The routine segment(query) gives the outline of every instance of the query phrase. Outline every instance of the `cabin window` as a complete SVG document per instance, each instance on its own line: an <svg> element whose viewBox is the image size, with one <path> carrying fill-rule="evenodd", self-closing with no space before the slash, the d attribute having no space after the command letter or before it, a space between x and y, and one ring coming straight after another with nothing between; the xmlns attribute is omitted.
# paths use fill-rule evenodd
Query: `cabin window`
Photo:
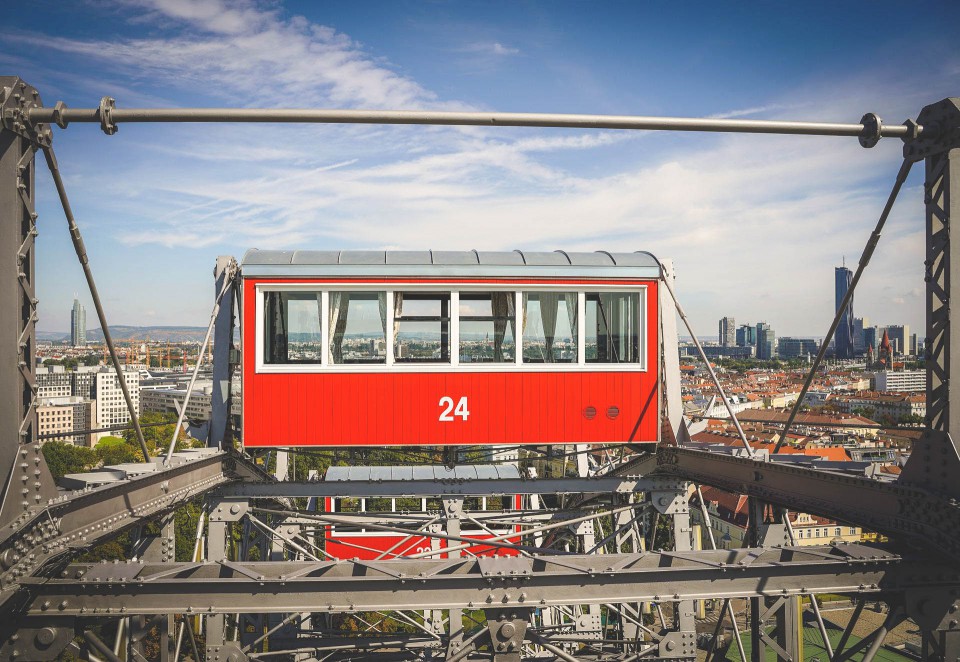
<svg viewBox="0 0 960 662"><path fill-rule="evenodd" d="M515 321L516 317L515 304L516 298L514 292L461 292L459 296L459 360L461 364L478 363L515 363L516 346Z"/></svg>
<svg viewBox="0 0 960 662"><path fill-rule="evenodd" d="M396 363L450 363L450 293L394 292L393 296L394 320L394 359Z"/></svg>
<svg viewBox="0 0 960 662"><path fill-rule="evenodd" d="M609 363L607 364L641 363L639 322L640 294L636 292L586 292L585 297L585 359L587 363Z"/></svg>
<svg viewBox="0 0 960 662"><path fill-rule="evenodd" d="M354 498L347 498L339 499L333 498L331 501L331 513L359 513L363 512L363 505L360 499ZM347 533L360 532L364 529L358 525L354 524L348 524L338 523L331 526L331 533Z"/></svg>
<svg viewBox="0 0 960 662"><path fill-rule="evenodd" d="M375 498L366 498L366 512L393 512L394 508L392 498L379 497Z"/></svg>
<svg viewBox="0 0 960 662"><path fill-rule="evenodd" d="M287 364L320 363L322 355L321 322L321 292L265 292L264 312L264 355L263 359L265 364Z"/></svg>
<svg viewBox="0 0 960 662"><path fill-rule="evenodd" d="M387 315L386 292L350 292L334 291L329 293L329 363L334 364L386 364L386 333Z"/></svg>
<svg viewBox="0 0 960 662"><path fill-rule="evenodd" d="M423 510L423 501L419 498L409 497L395 498L395 510L398 512L419 512Z"/></svg>
<svg viewBox="0 0 960 662"><path fill-rule="evenodd" d="M524 363L578 363L577 333L577 292L532 292L523 294L523 330L522 355Z"/></svg>

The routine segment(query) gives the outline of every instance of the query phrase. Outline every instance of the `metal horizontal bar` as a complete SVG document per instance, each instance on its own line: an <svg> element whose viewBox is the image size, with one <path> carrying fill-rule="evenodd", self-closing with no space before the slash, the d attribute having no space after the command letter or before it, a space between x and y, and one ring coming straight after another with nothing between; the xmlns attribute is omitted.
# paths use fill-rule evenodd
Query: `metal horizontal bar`
<svg viewBox="0 0 960 662"><path fill-rule="evenodd" d="M791 432L799 428L846 428L892 430L923 431L927 428L921 426L911 426L831 422L827 423L813 423L796 420L791 428ZM738 414L738 420L742 423L751 423L783 427L786 421L778 421L751 417L748 410ZM710 416L694 415L689 418L694 421L712 420L733 421L729 416Z"/></svg>
<svg viewBox="0 0 960 662"><path fill-rule="evenodd" d="M64 432L41 434L37 436L37 440L45 440L63 438L93 433L130 430L134 429L132 425L120 425L100 428L73 430L68 432ZM175 425L175 421L152 423L140 423L141 428L155 427L169 425Z"/></svg>
<svg viewBox="0 0 960 662"><path fill-rule="evenodd" d="M426 111L309 109L178 108L114 108L109 115L112 123L238 123L242 122L285 123L368 124L542 127L596 129L691 131L859 137L865 130L864 124L762 120L570 114ZM58 119L62 125L75 122L101 123L100 109L61 108ZM51 123L57 121L57 111L54 107L29 109L28 116L32 122ZM883 137L898 137L907 135L908 127L901 125L883 125L880 132Z"/></svg>
<svg viewBox="0 0 960 662"><path fill-rule="evenodd" d="M476 496L493 496L526 494L626 493L656 489L670 489L679 482L668 477L628 477L605 476L594 478L510 479L421 480L334 481L254 483L238 483L222 488L220 494L225 497L267 498L280 497L404 497L453 495Z"/></svg>
<svg viewBox="0 0 960 662"><path fill-rule="evenodd" d="M798 595L817 593L872 593L934 587L941 590L960 586L959 569L924 558L907 559L878 549L852 545L814 548L829 555L833 560L797 547L702 551L685 553L684 558L650 552L644 554L565 557L563 567L539 558L503 558L369 561L359 564L348 561L245 563L239 572L238 563L124 564L74 564L66 567L60 578L29 578L26 611L28 615L49 617L52 610L62 616L87 616L177 613L234 613L347 612L433 608L533 607L631 602L667 602L692 599ZM178 565L181 571L146 583L141 578ZM749 552L757 558L747 566L738 564ZM390 575L376 569L377 565L391 570Z"/></svg>

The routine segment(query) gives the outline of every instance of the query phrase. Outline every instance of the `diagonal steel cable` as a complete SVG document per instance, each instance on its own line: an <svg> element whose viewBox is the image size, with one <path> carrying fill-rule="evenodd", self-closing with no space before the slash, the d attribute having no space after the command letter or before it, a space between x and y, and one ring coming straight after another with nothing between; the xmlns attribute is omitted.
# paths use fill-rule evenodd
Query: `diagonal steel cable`
<svg viewBox="0 0 960 662"><path fill-rule="evenodd" d="M811 366L806 380L785 424L780 438L773 452L778 452L785 442L788 435L818 368L823 359L829 344L852 298L858 283L875 250L890 212L909 173L913 162L905 158L897 174L895 182L876 225L867 242L850 285L842 301L835 314L832 324L822 342L816 358Z"/></svg>
<svg viewBox="0 0 960 662"><path fill-rule="evenodd" d="M674 303L677 313L688 330L700 357L708 371L712 381L722 400L735 426L741 441L751 458L756 454L750 445L736 415L731 406L725 392L718 379L707 356L669 282L669 276L662 264L657 260L661 274L661 280Z"/></svg>
<svg viewBox="0 0 960 662"><path fill-rule="evenodd" d="M53 149L50 144L43 144L43 150L45 159L54 181L68 225L72 242L86 279L104 337L131 420L139 444L144 456L144 462L150 462L150 457L143 433L139 423L138 415L129 392L114 344L90 266L84 243L71 208Z"/></svg>
<svg viewBox="0 0 960 662"><path fill-rule="evenodd" d="M226 271L223 285L215 300L209 324L201 347L199 351L195 367L185 393L184 401L179 413L177 423L174 429L170 443L165 455L163 464L169 464L176 445L177 440L186 415L187 407L203 363L203 356L208 346L224 295L232 286L237 273L237 266L235 261L231 260L231 264ZM186 357L183 364L186 365Z"/></svg>

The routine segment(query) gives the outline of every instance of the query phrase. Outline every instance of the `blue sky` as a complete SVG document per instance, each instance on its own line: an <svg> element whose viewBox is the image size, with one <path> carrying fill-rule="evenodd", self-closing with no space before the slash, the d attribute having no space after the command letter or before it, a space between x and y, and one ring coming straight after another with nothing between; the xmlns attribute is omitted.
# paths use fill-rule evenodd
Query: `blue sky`
<svg viewBox="0 0 960 662"><path fill-rule="evenodd" d="M823 335L833 307L833 266L856 263L898 169L901 143L889 138L867 151L854 139L517 129L346 126L124 125L110 138L93 125L74 125L55 136L55 147L111 323L205 325L212 302L212 268L217 254L242 255L247 248L368 248L646 250L675 260L678 292L699 334L715 334L719 317L730 314L740 322L768 321L780 335ZM855 122L868 110L895 124L916 115L925 104L960 93L960 51L954 34L960 18L958 3L853 3L329 2L137 0L75 2L37 1L6 6L0 32L1 69L38 87L47 106L63 99L71 107L93 107L103 95L115 96L119 107L205 106L451 109L794 119ZM923 208L919 167L903 192L856 298L855 311L877 324L906 323L923 335ZM74 291L91 308L49 177L38 179L40 330L67 330Z"/></svg>

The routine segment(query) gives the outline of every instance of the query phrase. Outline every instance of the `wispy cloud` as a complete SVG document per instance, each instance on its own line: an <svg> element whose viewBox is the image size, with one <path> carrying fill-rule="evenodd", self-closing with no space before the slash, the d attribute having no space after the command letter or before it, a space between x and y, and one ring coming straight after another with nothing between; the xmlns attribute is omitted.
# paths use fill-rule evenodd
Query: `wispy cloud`
<svg viewBox="0 0 960 662"><path fill-rule="evenodd" d="M133 78L184 90L201 90L214 97L244 100L246 105L283 106L294 102L305 105L359 106L373 108L433 108L450 106L381 59L373 57L356 42L331 27L311 23L302 17L282 18L278 13L263 10L248 2L169 0L127 0L126 5L178 22L189 28L174 37L112 40L86 40L26 34L6 34L5 41L34 45L103 63Z"/></svg>
<svg viewBox="0 0 960 662"><path fill-rule="evenodd" d="M494 41L492 42L475 42L467 45L460 49L464 52L492 56L510 56L517 55L521 53L520 49L503 45L499 42Z"/></svg>
<svg viewBox="0 0 960 662"><path fill-rule="evenodd" d="M870 152L845 139L730 136L676 139L652 132L578 132L442 127L220 127L155 129L169 133L138 134L131 144L147 148L121 171L85 173L85 187L105 194L99 203L118 218L140 218L144 224L132 230L127 222L110 229L126 247L161 246L183 253L202 247L241 252L248 247L543 248L649 250L676 261L680 294L699 329L709 329L721 315L735 314L741 322L765 319L796 334L822 332L832 311L831 267L844 255L858 255L886 194L877 183L892 178L899 157L886 141ZM338 30L252 3L127 0L143 15L168 21L164 36L106 41L7 34L5 41L41 47L96 63L99 71L139 89L148 80L153 94L192 103L196 90L229 105L466 109L470 104L441 97ZM922 225L915 216L923 193L914 184L904 191L857 299L864 309L886 310L894 299L903 299L895 314L918 316L923 302L906 291L922 278ZM811 119L855 118L875 105L846 80L820 81L765 104L719 112L715 117L779 116L798 112ZM899 87L900 105L888 111L907 116L929 100L929 79ZM518 56L520 50L497 41L470 44L476 58ZM941 83L960 83L957 69Z"/></svg>
<svg viewBox="0 0 960 662"><path fill-rule="evenodd" d="M747 117L781 111L789 107L783 104L768 104L765 105L741 109L732 110L721 113L716 113L709 116L710 118L719 119L729 119Z"/></svg>

